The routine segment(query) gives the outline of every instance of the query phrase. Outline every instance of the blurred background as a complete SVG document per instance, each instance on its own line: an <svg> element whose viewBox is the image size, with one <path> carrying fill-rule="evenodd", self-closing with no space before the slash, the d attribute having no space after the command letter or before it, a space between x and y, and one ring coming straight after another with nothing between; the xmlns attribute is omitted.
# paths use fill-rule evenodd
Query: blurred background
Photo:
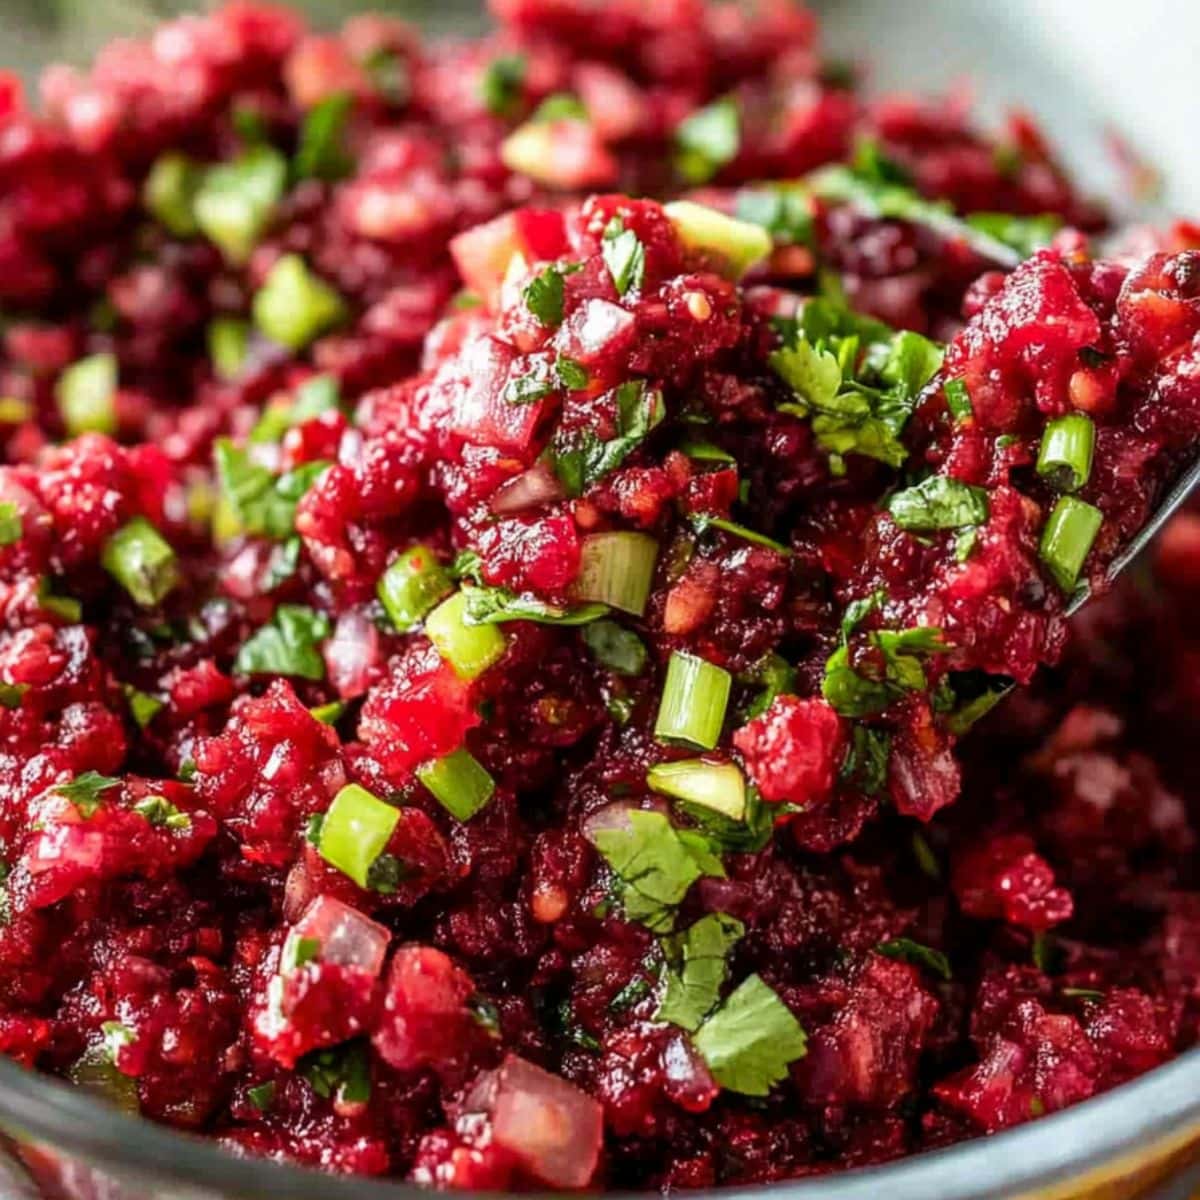
<svg viewBox="0 0 1200 1200"><path fill-rule="evenodd" d="M863 65L874 87L936 90L970 79L985 121L1012 103L1023 105L1041 117L1063 157L1093 191L1120 200L1123 184L1114 163L1110 135L1115 131L1140 160L1161 174L1162 188L1140 203L1200 217L1200 154L1196 153L1200 114L1200 0L978 0L808 0L822 14L826 44L834 55ZM17 68L31 81L47 61L83 62L107 39L140 32L165 17L206 6L203 0L0 0L0 65ZM482 0L292 0L319 24L332 25L353 11L373 9L405 16L431 31L476 30L485 23Z"/></svg>

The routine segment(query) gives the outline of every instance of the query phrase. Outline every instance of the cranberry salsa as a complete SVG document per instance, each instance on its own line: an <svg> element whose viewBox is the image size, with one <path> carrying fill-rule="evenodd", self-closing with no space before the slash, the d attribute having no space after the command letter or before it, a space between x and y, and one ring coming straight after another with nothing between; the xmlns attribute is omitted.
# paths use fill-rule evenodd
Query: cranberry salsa
<svg viewBox="0 0 1200 1200"><path fill-rule="evenodd" d="M1106 591L1106 570L1200 444L1200 228L1111 232L1105 212L1077 195L1025 115L990 137L970 125L964 99L863 98L853 72L820 57L812 16L787 1L492 0L497 29L479 40L424 43L401 22L365 15L318 35L285 8L238 1L105 49L88 72L51 68L35 116L12 78L0 78L0 1051L118 1105L243 1153L452 1189L671 1189L794 1178L875 1163L1030 1121L1130 1079L1195 1043L1200 1019L1200 804L1189 747L1200 737L1200 515L1176 517L1151 558L1067 625L1072 600Z"/></svg>

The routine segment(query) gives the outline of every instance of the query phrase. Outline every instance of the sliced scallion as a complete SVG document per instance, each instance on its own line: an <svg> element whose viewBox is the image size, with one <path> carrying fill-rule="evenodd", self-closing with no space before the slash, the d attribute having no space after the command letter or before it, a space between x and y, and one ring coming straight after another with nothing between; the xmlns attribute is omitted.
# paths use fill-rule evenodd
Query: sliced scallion
<svg viewBox="0 0 1200 1200"><path fill-rule="evenodd" d="M81 359L63 371L58 379L55 393L59 411L68 435L74 437L90 431L114 435L119 427L115 399L118 383L118 368L115 356L110 353L100 353Z"/></svg>
<svg viewBox="0 0 1200 1200"><path fill-rule="evenodd" d="M467 749L461 748L452 753L418 768L416 773L420 781L448 812L462 823L468 821L485 807L495 792L495 784L490 774Z"/></svg>
<svg viewBox="0 0 1200 1200"><path fill-rule="evenodd" d="M735 764L724 762L716 762L701 758L675 762L659 763L647 772L647 782L652 791L717 812L734 821L743 820L746 810L746 789L744 776Z"/></svg>
<svg viewBox="0 0 1200 1200"><path fill-rule="evenodd" d="M394 626L401 632L407 632L416 626L426 615L452 588L449 577L430 548L424 545L414 545L400 555L388 568L378 581L377 594Z"/></svg>
<svg viewBox="0 0 1200 1200"><path fill-rule="evenodd" d="M195 194L194 213L199 228L232 262L240 264L247 260L271 219L276 205L283 195L287 185L287 164L282 154L271 147L259 144L246 149L237 160L212 166L205 173Z"/></svg>
<svg viewBox="0 0 1200 1200"><path fill-rule="evenodd" d="M194 200L202 177L200 169L188 156L177 152L168 152L158 158L147 175L142 194L143 205L150 214L172 234L178 237L191 237L199 232L194 211Z"/></svg>
<svg viewBox="0 0 1200 1200"><path fill-rule="evenodd" d="M360 785L348 784L338 792L323 821L317 850L324 860L345 874L361 887L367 888L370 869L383 852L400 818L400 813L397 808L379 799Z"/></svg>
<svg viewBox="0 0 1200 1200"><path fill-rule="evenodd" d="M216 374L220 379L228 381L238 377L246 360L251 325L246 321L231 317L217 317L209 325L207 331L208 354Z"/></svg>
<svg viewBox="0 0 1200 1200"><path fill-rule="evenodd" d="M581 600L599 602L636 616L643 615L650 593L659 546L656 540L648 535L629 531L591 534L583 539L581 549L581 570L573 589L575 597Z"/></svg>
<svg viewBox="0 0 1200 1200"><path fill-rule="evenodd" d="M101 564L126 590L138 605L153 608L175 587L179 578L178 565L174 550L153 525L143 517L136 517L112 535L104 546L101 557Z"/></svg>
<svg viewBox="0 0 1200 1200"><path fill-rule="evenodd" d="M428 614L425 624L426 634L442 656L461 679L471 680L479 676L503 656L507 644L504 636L494 624L469 624L465 621L467 602L466 592L459 591L445 600Z"/></svg>
<svg viewBox="0 0 1200 1200"><path fill-rule="evenodd" d="M1087 483L1092 470L1096 429L1091 419L1083 413L1073 413L1048 422L1043 434L1036 469L1039 474L1052 480L1065 491L1076 492Z"/></svg>
<svg viewBox="0 0 1200 1200"><path fill-rule="evenodd" d="M713 749L719 741L724 722L732 681L729 672L699 657L677 651L671 655L655 728L655 735L658 740L674 744L681 744L704 750Z"/></svg>
<svg viewBox="0 0 1200 1200"><path fill-rule="evenodd" d="M1067 593L1073 592L1081 570L1103 522L1103 514L1099 509L1072 496L1064 496L1059 499L1044 528L1039 549L1040 558L1060 588Z"/></svg>
<svg viewBox="0 0 1200 1200"><path fill-rule="evenodd" d="M346 308L341 296L327 283L311 271L303 258L297 254L283 255L274 265L253 300L253 314L256 325L270 339L294 351L302 350L323 333L340 323L345 318Z"/></svg>

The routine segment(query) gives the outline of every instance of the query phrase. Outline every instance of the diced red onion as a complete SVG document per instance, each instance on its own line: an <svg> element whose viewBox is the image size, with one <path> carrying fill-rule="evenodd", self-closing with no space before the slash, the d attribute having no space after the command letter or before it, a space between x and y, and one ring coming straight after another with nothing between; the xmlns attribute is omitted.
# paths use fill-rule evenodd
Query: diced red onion
<svg viewBox="0 0 1200 1200"><path fill-rule="evenodd" d="M357 966L376 976L381 970L390 938L390 931L354 908L331 896L321 895L312 901L292 930L294 936L314 939L321 944L320 956L323 961L345 966Z"/></svg>
<svg viewBox="0 0 1200 1200"><path fill-rule="evenodd" d="M490 503L491 511L498 515L510 515L563 499L565 495L561 483L546 464L538 463L505 483L493 494Z"/></svg>

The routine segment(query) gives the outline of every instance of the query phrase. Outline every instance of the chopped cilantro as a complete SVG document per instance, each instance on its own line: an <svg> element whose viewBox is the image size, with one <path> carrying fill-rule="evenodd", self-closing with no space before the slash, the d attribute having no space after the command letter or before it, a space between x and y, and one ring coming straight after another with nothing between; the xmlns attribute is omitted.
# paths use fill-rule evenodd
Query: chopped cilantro
<svg viewBox="0 0 1200 1200"><path fill-rule="evenodd" d="M852 313L830 299L810 300L786 336L784 346L770 355L771 366L796 394L796 402L782 405L780 410L811 418L820 447L837 456L853 453L877 459L893 467L901 467L909 453L899 438L921 393L942 364L942 348L920 335L907 330L894 334L879 323Z"/></svg>
<svg viewBox="0 0 1200 1200"><path fill-rule="evenodd" d="M922 532L959 529L986 523L990 512L987 491L945 475L932 475L917 485L895 493L887 501L885 507L894 522L903 530Z"/></svg>
<svg viewBox="0 0 1200 1200"><path fill-rule="evenodd" d="M703 462L715 462L725 464L736 464L735 457L713 443L701 440L689 439L679 446L680 452L694 461Z"/></svg>
<svg viewBox="0 0 1200 1200"><path fill-rule="evenodd" d="M309 713L319 722L326 725L335 725L344 713L347 706L345 701L334 701L329 703L310 708Z"/></svg>
<svg viewBox="0 0 1200 1200"><path fill-rule="evenodd" d="M254 462L246 450L235 447L229 439L221 438L215 443L214 454L222 496L245 533L282 540L293 534L295 513L298 502L330 464L324 461L307 463L278 477L265 467Z"/></svg>
<svg viewBox="0 0 1200 1200"><path fill-rule="evenodd" d="M636 1005L652 991L652 985L643 975L636 975L614 995L609 1003L609 1011L613 1013L625 1012Z"/></svg>
<svg viewBox="0 0 1200 1200"><path fill-rule="evenodd" d="M312 178L327 181L337 181L352 173L354 164L345 147L346 128L354 103L354 97L348 92L335 92L323 98L306 114L300 130L298 147L293 163L293 174L300 179Z"/></svg>
<svg viewBox="0 0 1200 1200"><path fill-rule="evenodd" d="M125 683L122 687L132 718L140 729L145 729L153 719L165 706L165 702L157 697L141 691L132 685Z"/></svg>
<svg viewBox="0 0 1200 1200"><path fill-rule="evenodd" d="M757 789L752 786L746 789L745 810L740 821L705 805L686 801L676 801L678 809L692 820L716 853L756 853L769 844L773 836L776 819L799 811L791 804L766 804Z"/></svg>
<svg viewBox="0 0 1200 1200"><path fill-rule="evenodd" d="M851 740L841 767L840 779L866 796L878 796L886 787L891 745L890 737L886 731L855 723L852 731Z"/></svg>
<svg viewBox="0 0 1200 1200"><path fill-rule="evenodd" d="M298 1070L320 1097L334 1099L339 1105L367 1103L371 1094L371 1075L367 1047L364 1041L356 1041L328 1049L316 1051L304 1057L298 1065Z"/></svg>
<svg viewBox="0 0 1200 1200"><path fill-rule="evenodd" d="M306 606L282 603L276 610L272 623L261 627L240 647L235 662L235 670L242 674L279 674L315 680L324 679L325 664L318 647L331 633L330 620L326 615Z"/></svg>
<svg viewBox="0 0 1200 1200"><path fill-rule="evenodd" d="M665 413L661 391L647 389L644 380L632 380L622 384L615 390L617 436L604 442L591 429L571 436L564 444L552 445L551 451L553 470L569 495L579 496L622 463L663 419Z"/></svg>
<svg viewBox="0 0 1200 1200"><path fill-rule="evenodd" d="M638 290L643 286L645 270L645 248L634 231L626 229L621 216L614 216L605 229L602 242L602 256L607 267L618 295L624 297L630 290Z"/></svg>
<svg viewBox="0 0 1200 1200"><path fill-rule="evenodd" d="M969 227L1012 248L1023 258L1030 257L1039 250L1049 246L1063 223L1060 217L1053 214L1025 217L999 212L975 212L966 216L965 221Z"/></svg>
<svg viewBox="0 0 1200 1200"><path fill-rule="evenodd" d="M955 540L954 547L955 561L961 564L968 561L978 545L979 531L977 527L969 526L961 531Z"/></svg>
<svg viewBox="0 0 1200 1200"><path fill-rule="evenodd" d="M324 374L311 377L298 387L293 402L267 408L249 435L249 441L253 443L274 443L279 441L288 430L315 418L325 412L338 409L340 405L340 389L336 377Z"/></svg>
<svg viewBox="0 0 1200 1200"><path fill-rule="evenodd" d="M20 707L24 695L29 689L30 685L25 683L15 684L0 680L0 706L10 709L14 709Z"/></svg>
<svg viewBox="0 0 1200 1200"><path fill-rule="evenodd" d="M307 843L315 847L319 847L325 819L325 813L312 813L305 824L305 839Z"/></svg>
<svg viewBox="0 0 1200 1200"><path fill-rule="evenodd" d="M599 663L610 670L623 675L635 677L641 675L647 663L647 652L644 644L636 634L611 620L601 619L585 627L582 632L583 641Z"/></svg>
<svg viewBox="0 0 1200 1200"><path fill-rule="evenodd" d="M958 422L974 416L974 412L972 403L966 383L961 379L952 379L945 382L943 389L944 396L948 410Z"/></svg>
<svg viewBox="0 0 1200 1200"><path fill-rule="evenodd" d="M586 625L608 614L608 605L592 603L568 607L557 606L533 597L522 596L504 587L477 586L464 589L465 601L464 620L467 625L492 625L521 620L547 625L574 626Z"/></svg>
<svg viewBox="0 0 1200 1200"><path fill-rule="evenodd" d="M726 96L692 113L680 123L676 131L676 168L683 179L692 184L701 184L709 181L724 166L736 158L741 144L739 108L734 97Z"/></svg>
<svg viewBox="0 0 1200 1200"><path fill-rule="evenodd" d="M952 977L952 970L947 956L942 952L905 937L899 937L880 943L876 948L877 952L889 958L906 962L931 971L948 982Z"/></svg>
<svg viewBox="0 0 1200 1200"><path fill-rule="evenodd" d="M827 661L822 688L823 697L843 716L857 718L878 714L904 692L925 690L928 682L919 657L947 650L939 628L925 627L901 631L879 630L867 634L868 643L882 657L883 669L881 678L872 678L859 673L851 666L849 647L844 642Z"/></svg>
<svg viewBox="0 0 1200 1200"><path fill-rule="evenodd" d="M119 786L121 781L117 778L105 776L90 770L79 775L73 780L55 785L51 790L69 800L83 818L91 818L102 806L102 794L109 789Z"/></svg>
<svg viewBox="0 0 1200 1200"><path fill-rule="evenodd" d="M554 384L545 370L533 370L508 382L503 395L505 402L517 405L536 403L554 390Z"/></svg>
<svg viewBox="0 0 1200 1200"><path fill-rule="evenodd" d="M789 547L775 540L728 519L704 513L695 513L691 515L690 520L697 533L703 533L710 528L714 528L746 541L765 547L785 556L791 556L791 551Z"/></svg>
<svg viewBox="0 0 1200 1200"><path fill-rule="evenodd" d="M396 106L405 104L411 98L412 84L407 63L403 57L394 50L380 46L363 59L362 65L377 92L388 104Z"/></svg>
<svg viewBox="0 0 1200 1200"><path fill-rule="evenodd" d="M772 652L739 677L739 682L758 685L763 689L747 706L743 715L744 721L750 721L766 712L778 696L794 691L796 683L796 671L780 654Z"/></svg>
<svg viewBox="0 0 1200 1200"><path fill-rule="evenodd" d="M260 1112L268 1112L273 1105L277 1089L276 1081L269 1081L247 1089L247 1097L252 1105Z"/></svg>
<svg viewBox="0 0 1200 1200"><path fill-rule="evenodd" d="M956 736L962 736L979 720L994 708L1012 688L1012 681L1007 677L972 671L952 673L949 679L954 701L946 710L945 727Z"/></svg>
<svg viewBox="0 0 1200 1200"><path fill-rule="evenodd" d="M696 1031L720 999L720 991L728 976L728 955L735 944L744 936L745 928L741 921L722 913L713 913L702 918L685 931L665 938L663 948L669 965L666 977L666 988L655 1015L655 1019L672 1023L690 1031Z"/></svg>
<svg viewBox="0 0 1200 1200"><path fill-rule="evenodd" d="M280 962L280 972L287 975L319 957L322 947L321 941L316 938L298 936L291 932L286 939L281 951Z"/></svg>
<svg viewBox="0 0 1200 1200"><path fill-rule="evenodd" d="M519 110L527 69L527 62L523 55L516 54L497 57L490 62L481 76L479 86L480 98L489 112L500 117L512 117Z"/></svg>
<svg viewBox="0 0 1200 1200"><path fill-rule="evenodd" d="M152 826L175 830L183 830L191 827L191 817L180 810L162 795L151 795L135 805L133 810L143 816Z"/></svg>
<svg viewBox="0 0 1200 1200"><path fill-rule="evenodd" d="M396 856L389 853L382 853L372 862L368 870L366 882L368 889L384 895L396 894L400 884L409 873L405 865Z"/></svg>
<svg viewBox="0 0 1200 1200"><path fill-rule="evenodd" d="M564 314L564 274L560 268L552 265L547 267L526 284L523 293L523 298L526 306L542 325L547 328L555 328L561 324Z"/></svg>
<svg viewBox="0 0 1200 1200"><path fill-rule="evenodd" d="M580 363L575 360L560 354L556 359L554 366L555 373L563 386L570 390L581 390L587 388L590 382L590 377L586 368Z"/></svg>
<svg viewBox="0 0 1200 1200"><path fill-rule="evenodd" d="M466 1004L468 1012L477 1025L494 1038L500 1038L502 1031L499 1011L496 1005L480 993L475 993L467 999Z"/></svg>
<svg viewBox="0 0 1200 1200"><path fill-rule="evenodd" d="M777 243L812 245L815 236L810 192L800 184L781 182L777 183L757 184L738 192L735 214L739 220L750 222L766 229Z"/></svg>
<svg viewBox="0 0 1200 1200"><path fill-rule="evenodd" d="M805 1033L793 1014L761 977L756 974L747 978L703 1024L694 1037L694 1045L704 1059L717 1082L730 1091L753 1096L766 1096L773 1086L786 1078L788 1065L806 1054L807 1045Z"/></svg>
<svg viewBox="0 0 1200 1200"><path fill-rule="evenodd" d="M703 876L724 877L724 869L719 859L712 854L704 837L696 832L675 828L661 812L630 810L627 826L597 830L593 836L596 847L622 883L621 898L627 919L638 921L659 932L669 931L673 923L673 908L680 903L693 883Z"/></svg>

